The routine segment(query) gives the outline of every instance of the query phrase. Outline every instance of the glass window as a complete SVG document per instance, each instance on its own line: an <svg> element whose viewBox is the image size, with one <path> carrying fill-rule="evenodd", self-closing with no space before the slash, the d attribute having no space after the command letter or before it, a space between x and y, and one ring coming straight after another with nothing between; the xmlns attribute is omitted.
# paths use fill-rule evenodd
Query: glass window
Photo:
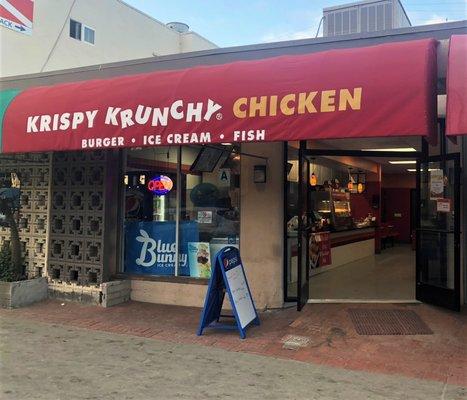
<svg viewBox="0 0 467 400"><path fill-rule="evenodd" d="M74 38L78 40L81 40L81 34L82 24L79 22L72 19L70 19L70 37Z"/></svg>
<svg viewBox="0 0 467 400"><path fill-rule="evenodd" d="M214 148L186 146L182 147L180 217L180 244L180 252L184 251L185 242L188 248L188 260L190 277L209 278L211 269L217 252L225 246L233 246L239 248L240 222L240 156L237 149L231 146L227 146ZM196 230L198 239L195 243L187 238L192 229ZM210 166L205 160L207 152L212 162ZM180 259L184 259L184 254L180 253Z"/></svg>
<svg viewBox="0 0 467 400"><path fill-rule="evenodd" d="M174 147L161 147L127 151L127 157L126 172L123 179L125 187L125 215L124 228L125 272L132 274L175 275L176 269L176 234L177 194L178 190L177 173L179 151Z"/></svg>
<svg viewBox="0 0 467 400"><path fill-rule="evenodd" d="M214 256L221 248L230 245L239 248L240 218L240 157L238 150L231 146L185 146L181 147L163 147L129 150L127 154L126 169L123 179L125 187L124 258L124 269L126 273L133 274L188 276L198 278L209 278Z"/></svg>
<svg viewBox="0 0 467 400"><path fill-rule="evenodd" d="M86 26L84 28L84 41L91 44L94 44L95 40L95 31L92 29Z"/></svg>

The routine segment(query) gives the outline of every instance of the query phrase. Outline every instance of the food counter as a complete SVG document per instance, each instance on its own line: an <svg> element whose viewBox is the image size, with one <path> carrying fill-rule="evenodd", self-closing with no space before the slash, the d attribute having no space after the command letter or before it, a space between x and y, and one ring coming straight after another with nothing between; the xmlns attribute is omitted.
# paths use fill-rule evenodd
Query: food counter
<svg viewBox="0 0 467 400"><path fill-rule="evenodd" d="M358 228L350 229L345 231L333 232L329 233L331 251L330 264L326 265L322 265L315 268L310 268L310 275L315 275L329 270L364 258L373 256L375 253L375 227L366 227L364 228Z"/></svg>
<svg viewBox="0 0 467 400"><path fill-rule="evenodd" d="M365 258L374 256L376 239L376 218L369 214L364 218L354 220L350 202L350 195L349 191L326 189L310 191L310 201L307 225L313 228L313 233L310 232L308 247L308 254L311 276ZM294 282L297 269L298 256L297 247L297 237L298 219L296 215L287 222L287 244L289 282Z"/></svg>
<svg viewBox="0 0 467 400"><path fill-rule="evenodd" d="M358 260L375 255L375 237L376 227L364 227L362 228L355 228L344 231L334 232L329 232L330 246L330 265L323 265L313 268L313 263L310 259L310 276L315 275L329 270ZM289 282L295 282L296 278L298 257L297 248L297 231L289 231L287 234L287 254L291 255L289 261Z"/></svg>
<svg viewBox="0 0 467 400"><path fill-rule="evenodd" d="M331 248L342 246L366 240L375 239L375 227L366 227L364 228L358 228L350 229L345 231L335 232L330 233L331 243Z"/></svg>

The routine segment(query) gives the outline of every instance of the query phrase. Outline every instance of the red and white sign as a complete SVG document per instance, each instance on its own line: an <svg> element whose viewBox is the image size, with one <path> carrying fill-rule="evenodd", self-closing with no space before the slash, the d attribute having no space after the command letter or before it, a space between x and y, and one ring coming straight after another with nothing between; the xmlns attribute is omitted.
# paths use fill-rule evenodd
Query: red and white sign
<svg viewBox="0 0 467 400"><path fill-rule="evenodd" d="M442 198L444 193L444 183L445 179L443 170L441 169L433 169L435 170L429 172L430 174L430 199L435 200L433 199Z"/></svg>
<svg viewBox="0 0 467 400"><path fill-rule="evenodd" d="M318 268L332 264L331 253L331 247L330 232L319 232L317 233L312 233L309 240L309 249L310 265L310 269Z"/></svg>
<svg viewBox="0 0 467 400"><path fill-rule="evenodd" d="M443 198L439 198L436 200L437 204L437 212L442 212L447 213L451 212L451 199Z"/></svg>
<svg viewBox="0 0 467 400"><path fill-rule="evenodd" d="M19 93L10 103L3 120L3 153L43 151L235 142L286 141L313 139L352 138L399 136L431 136L435 131L436 69L436 42L431 39L420 40L349 49L343 49L210 66L201 66L183 70L153 72L144 74L32 88Z"/></svg>
<svg viewBox="0 0 467 400"><path fill-rule="evenodd" d="M34 0L0 0L0 26L8 28L21 33L30 34L32 33L33 20Z"/></svg>

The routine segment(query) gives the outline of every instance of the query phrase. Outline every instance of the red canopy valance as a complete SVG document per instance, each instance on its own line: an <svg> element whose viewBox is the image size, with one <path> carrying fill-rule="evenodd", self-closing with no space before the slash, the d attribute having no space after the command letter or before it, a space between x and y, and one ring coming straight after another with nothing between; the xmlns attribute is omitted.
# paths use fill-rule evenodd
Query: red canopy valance
<svg viewBox="0 0 467 400"><path fill-rule="evenodd" d="M435 124L436 75L436 41L427 39L356 48L344 49L211 66L204 66L183 70L157 72L112 78L31 88L19 93L8 92L8 102L3 121L3 152L21 152L188 144L255 141L286 141L290 140L398 136L432 135Z"/></svg>
<svg viewBox="0 0 467 400"><path fill-rule="evenodd" d="M447 83L446 135L467 135L467 35L453 35L450 40L448 62Z"/></svg>

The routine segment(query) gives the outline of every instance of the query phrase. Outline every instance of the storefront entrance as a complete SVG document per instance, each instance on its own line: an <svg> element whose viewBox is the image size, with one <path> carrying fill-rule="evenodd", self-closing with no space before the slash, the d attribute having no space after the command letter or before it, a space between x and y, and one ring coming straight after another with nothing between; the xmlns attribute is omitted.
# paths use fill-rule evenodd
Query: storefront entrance
<svg viewBox="0 0 467 400"><path fill-rule="evenodd" d="M426 157L426 149L420 140L420 145L410 149L399 146L392 149L339 150L331 148L312 148L304 142L287 147L286 196L286 273L285 279L286 301L296 300L299 311L308 302L406 302L421 301L457 310L460 306L460 263L459 154L431 157Z"/></svg>

